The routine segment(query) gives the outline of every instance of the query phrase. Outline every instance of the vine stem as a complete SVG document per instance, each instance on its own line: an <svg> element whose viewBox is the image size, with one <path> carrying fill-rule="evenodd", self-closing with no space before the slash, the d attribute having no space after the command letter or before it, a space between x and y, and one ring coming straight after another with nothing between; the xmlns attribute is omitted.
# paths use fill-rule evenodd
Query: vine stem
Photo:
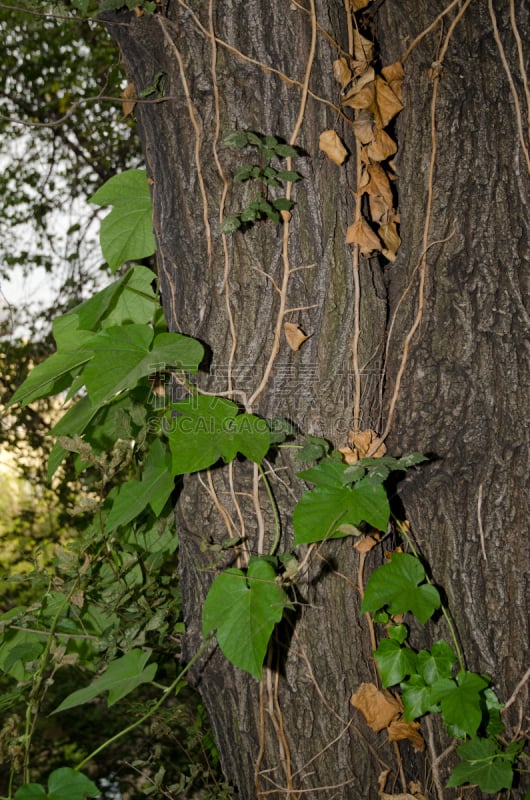
<svg viewBox="0 0 530 800"><path fill-rule="evenodd" d="M442 603L440 608L451 637L453 643L459 666L461 670L465 670L465 662L463 654L459 644L455 627L447 607ZM421 561L420 556L411 536L409 531L405 525L394 517L394 520L400 533L416 558ZM434 581L426 574L426 580L431 586L435 586Z"/></svg>
<svg viewBox="0 0 530 800"><path fill-rule="evenodd" d="M150 709L137 720L126 727L104 742L80 762L76 765L75 770L79 771L90 761L94 758L107 747L127 734L143 723L148 719L162 706L166 699L174 690L177 695L181 688L179 684L184 683L183 678L205 651L211 642L213 635L210 635L204 642L192 658L173 682L167 688L159 699Z"/></svg>
<svg viewBox="0 0 530 800"><path fill-rule="evenodd" d="M31 742L37 721L37 717L46 689L39 700L36 696L42 684L43 674L46 667L55 635L55 631L65 607L68 605L73 594L77 588L80 580L76 579L69 592L64 598L52 620L50 627L49 634L44 650L40 658L40 665L33 679L33 684L26 710L24 738L24 754L23 771L24 781L26 784L30 782L30 774L29 767Z"/></svg>
<svg viewBox="0 0 530 800"><path fill-rule="evenodd" d="M275 533L275 537L268 555L274 555L280 543L281 529L280 519L276 502L267 476L261 464L259 464L258 467L261 476L269 498L274 518Z"/></svg>
<svg viewBox="0 0 530 800"><path fill-rule="evenodd" d="M393 423L396 408L400 393L401 383L407 365L410 346L415 335L422 322L425 303L425 292L428 269L427 255L429 248L429 233L431 224L434 194L434 175L438 149L436 119L438 92L441 74L441 68L451 39L455 29L472 0L465 1L452 21L447 33L436 62L438 68L433 77L433 88L430 107L431 133L431 152L427 182L427 195L422 247L422 255L420 259L419 270L418 298L415 317L404 341L403 348L392 395L390 399L387 421L383 432L373 443L367 455L369 457L374 455L390 433Z"/></svg>
<svg viewBox="0 0 530 800"><path fill-rule="evenodd" d="M264 390L267 384L280 348L282 327L287 307L287 295L289 280L291 272L288 249L290 230L290 223L287 219L283 225L282 253L283 269L283 275L280 290L280 303L277 316L271 353L260 384L249 399L250 408ZM295 145L298 138L303 121L309 93L309 82L316 52L317 34L317 25L315 0L310 0L311 20L311 40L310 51L308 56L298 116L289 143L291 147ZM292 183L288 182L285 193L286 199L290 200L292 191ZM287 170L292 171L292 157L287 157L286 162Z"/></svg>

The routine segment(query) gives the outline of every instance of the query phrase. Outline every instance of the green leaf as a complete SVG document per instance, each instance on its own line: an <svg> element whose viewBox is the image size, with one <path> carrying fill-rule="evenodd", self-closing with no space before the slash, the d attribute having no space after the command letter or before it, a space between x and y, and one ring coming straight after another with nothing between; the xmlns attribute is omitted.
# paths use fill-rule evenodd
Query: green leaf
<svg viewBox="0 0 530 800"><path fill-rule="evenodd" d="M315 484L320 487L341 488L345 485L344 476L347 466L342 461L330 456L322 459L318 464L311 468L298 473L298 477L304 480ZM324 443L325 440L318 440ZM326 448L329 449L326 441Z"/></svg>
<svg viewBox="0 0 530 800"><path fill-rule="evenodd" d="M362 458L357 462L345 468L344 477L344 483L356 482L366 476L367 480L374 485L384 482L392 471L403 471L410 467L426 461L426 457L420 453L412 453L400 458L386 457L375 458L371 457Z"/></svg>
<svg viewBox="0 0 530 800"><path fill-rule="evenodd" d="M92 356L90 352L79 349L73 351L59 352L54 353L42 363L38 365L31 371L26 379L10 399L8 407L19 402L25 406L37 399L57 394L65 390L70 384L72 380L72 373L88 362Z"/></svg>
<svg viewBox="0 0 530 800"><path fill-rule="evenodd" d="M204 352L199 342L189 337L174 333L163 333L156 336L151 346L154 331L148 326L135 324L105 328L91 340L90 347L93 357L83 373L85 384L94 405L100 405L122 390L133 388L141 378L163 369L183 369L190 372L196 372Z"/></svg>
<svg viewBox="0 0 530 800"><path fill-rule="evenodd" d="M452 675L452 668L457 663L457 659L451 647L446 641L443 640L433 644L431 650L422 650L418 655L418 660L417 664L418 672L422 677L427 685L431 685L441 678L450 678Z"/></svg>
<svg viewBox="0 0 530 800"><path fill-rule="evenodd" d="M66 348L72 350L71 341L75 331L80 330L96 332L105 326L120 325L126 322L142 323L146 324L152 320L158 304L152 285L155 277L152 271L139 265L130 268L123 276L65 315L56 318L53 323L54 337L59 349Z"/></svg>
<svg viewBox="0 0 530 800"><path fill-rule="evenodd" d="M155 439L151 445L146 460L141 480L131 480L121 485L114 501L107 520L104 533L106 534L118 527L126 525L141 514L149 504L156 516L160 514L174 487L174 481L171 471L171 456L159 439Z"/></svg>
<svg viewBox="0 0 530 800"><path fill-rule="evenodd" d="M278 171L278 177L282 180L290 182L295 182L301 180L302 177L299 172L286 170L284 171Z"/></svg>
<svg viewBox="0 0 530 800"><path fill-rule="evenodd" d="M41 800L49 797L43 786L39 784L31 783L19 788L15 795L14 800Z"/></svg>
<svg viewBox="0 0 530 800"><path fill-rule="evenodd" d="M296 149L290 145L284 144L277 144L274 148L276 155L284 158L289 157L297 157L298 153Z"/></svg>
<svg viewBox="0 0 530 800"><path fill-rule="evenodd" d="M439 711L439 706L432 702L431 693L431 687L426 685L422 677L418 674L412 674L408 681L401 683L402 697L405 719L410 722L422 716L426 713Z"/></svg>
<svg viewBox="0 0 530 800"><path fill-rule="evenodd" d="M214 396L198 395L173 405L173 409L178 412L178 417L171 419L168 437L172 454L172 470L174 475L195 472L210 467L222 458L227 463L232 460L240 453L255 463L260 463L270 447L270 432L265 420L250 414L239 414L239 407L230 401Z"/></svg>
<svg viewBox="0 0 530 800"><path fill-rule="evenodd" d="M220 231L225 234L230 234L234 232L241 227L241 221L238 214L232 213L227 215L220 224Z"/></svg>
<svg viewBox="0 0 530 800"><path fill-rule="evenodd" d="M330 447L328 442L321 438L308 435L305 437L307 444L304 445L296 455L296 460L305 461L312 461L322 459L328 452Z"/></svg>
<svg viewBox="0 0 530 800"><path fill-rule="evenodd" d="M0 639L0 671L4 672L19 681L24 681L31 677L31 672L26 669L26 664L31 660L39 658L44 649L45 645L44 637L22 630L5 630Z"/></svg>
<svg viewBox="0 0 530 800"><path fill-rule="evenodd" d="M466 783L477 784L482 792L494 794L504 789L508 789L512 786L513 776L513 766L511 761L500 749L496 742L491 739L473 738L458 747L457 752L462 760L453 771L446 785L450 787L460 786Z"/></svg>
<svg viewBox="0 0 530 800"><path fill-rule="evenodd" d="M65 767L53 771L48 778L48 791L50 800L84 800L88 796L92 797L99 796L100 792L97 786L85 776L73 769Z"/></svg>
<svg viewBox="0 0 530 800"><path fill-rule="evenodd" d="M390 562L376 569L372 574L367 584L361 609L361 613L373 612L386 607L390 614L394 615L412 612L423 625L440 605L440 599L439 594L435 587L424 583L426 579L425 571L420 561L416 557L406 553L393 552Z"/></svg>
<svg viewBox="0 0 530 800"><path fill-rule="evenodd" d="M103 254L111 270L114 271L124 263L150 256L155 252L156 244L152 228L152 205L145 170L131 169L111 178L90 197L90 202L100 206L113 205L113 210L101 221L100 238Z"/></svg>
<svg viewBox="0 0 530 800"><path fill-rule="evenodd" d="M389 638L396 641L401 645L405 641L408 635L408 630L406 625L402 624L389 625L386 632Z"/></svg>
<svg viewBox="0 0 530 800"><path fill-rule="evenodd" d="M52 771L48 779L48 793L41 784L32 783L19 788L15 795L14 800L66 800L84 800L88 796L92 797L99 796L100 792L96 785L81 773L73 769L66 767Z"/></svg>
<svg viewBox="0 0 530 800"><path fill-rule="evenodd" d="M245 131L228 131L223 134L222 139L222 144L226 147L233 149L242 149L248 144L247 135Z"/></svg>
<svg viewBox="0 0 530 800"><path fill-rule="evenodd" d="M339 529L345 524L357 527L363 520L379 530L385 530L389 520L390 512L387 496L383 486L372 487L362 481L351 487L337 487L320 486L303 494L294 510L293 521L295 536L295 544L308 543L331 538L342 538L346 534ZM318 470L318 466L306 472L313 473Z"/></svg>
<svg viewBox="0 0 530 800"><path fill-rule="evenodd" d="M475 673L462 670L457 676L456 680L441 678L431 686L431 698L434 703L439 703L445 723L452 734L459 737L475 735L482 721L483 711L482 695L489 683L489 679Z"/></svg>
<svg viewBox="0 0 530 800"><path fill-rule="evenodd" d="M88 687L76 691L67 696L52 713L54 714L83 704L90 701L95 697L107 691L109 692L107 704L111 706L127 695L140 685L144 683L152 683L158 666L155 662L146 667L152 651L133 649L123 656L110 662L104 673L93 681Z"/></svg>
<svg viewBox="0 0 530 800"><path fill-rule="evenodd" d="M244 165L238 169L234 175L234 181L239 182L245 182L251 178L251 174L253 167L250 165Z"/></svg>
<svg viewBox="0 0 530 800"><path fill-rule="evenodd" d="M379 644L377 649L374 653L374 658L377 664L381 677L383 687L393 686L401 682L407 676L415 674L416 670L416 653L411 649L400 645L398 641L391 639L383 639Z"/></svg>
<svg viewBox="0 0 530 800"><path fill-rule="evenodd" d="M294 202L284 197L281 197L274 200L272 204L274 208L280 211L283 210L290 210L294 206Z"/></svg>
<svg viewBox="0 0 530 800"><path fill-rule="evenodd" d="M203 614L203 636L216 629L219 646L226 658L233 664L260 679L262 672L262 667L269 641L275 626L282 618L284 609L289 603L286 593L276 582L276 571L269 561L263 558L257 558L250 561L247 573L239 569L231 568L220 574L212 583L205 602Z"/></svg>

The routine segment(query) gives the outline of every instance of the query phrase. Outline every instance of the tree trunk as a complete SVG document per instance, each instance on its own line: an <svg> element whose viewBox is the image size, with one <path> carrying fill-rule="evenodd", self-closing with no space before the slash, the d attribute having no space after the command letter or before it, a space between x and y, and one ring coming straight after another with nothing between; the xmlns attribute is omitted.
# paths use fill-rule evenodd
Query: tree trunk
<svg viewBox="0 0 530 800"><path fill-rule="evenodd" d="M167 2L162 13L139 16L123 11L104 15L110 32L121 48L129 75L139 94L163 72L163 99L151 95L137 106L137 120L152 183L160 285L169 328L200 338L210 355L198 382L204 390L229 393L261 416L288 418L301 433L326 437L336 448L345 445L354 426L386 432L393 455L418 450L432 455L431 463L400 484L399 493L415 537L436 581L446 591L470 669L491 674L501 699L508 700L529 661L524 581L530 567L525 536L527 456L528 318L523 305L528 273L527 225L528 171L519 137L514 106L485 3L470 4L450 39L442 76L433 80L427 74L448 29L438 26L415 47L406 62L405 107L397 124L402 249L395 263L382 266L376 258L360 260L360 312L361 418L357 420L353 363L356 293L351 249L344 234L354 218L356 180L355 141L348 120L338 112L341 88L333 76L333 61L349 47L344 2L316 0L316 8L275 0ZM388 766L399 784L399 765L385 735L371 732L349 701L360 682L375 680L368 626L359 613L359 555L347 538L315 547L296 589L296 610L279 627L261 683L231 666L214 646L194 675L212 720L226 774L244 800L260 797L375 797L378 774ZM180 578L187 629L187 656L199 648L203 597L219 568L243 561L247 551L268 553L274 536L274 517L263 481L254 465L237 460L230 466L184 479L177 507L180 541ZM250 150L231 150L220 145L223 131L248 130L294 142L302 154L293 165L304 177L292 190L295 203L290 224L259 222L226 238L219 231L219 218L253 200L251 184L233 183L234 171L256 158ZM443 3L406 2L376 4L362 19L378 39L383 64L399 60L415 37L443 10ZM305 486L295 475L304 465L283 449L266 466L281 518L281 551L292 549L292 511ZM320 132L335 128L352 154L340 168L319 152ZM420 780L426 797L432 789L423 765L404 743L400 758L406 780ZM499 24L520 97L517 56L507 10L499 8ZM290 349L283 335L283 322L298 323L310 337L297 352ZM520 690L507 721L517 726L527 689ZM245 542L240 551L218 549L221 541L238 536ZM520 30L529 30L528 11L517 11ZM382 562L380 548L368 556L372 567ZM431 112L433 89L436 95L435 130ZM448 744L435 733L432 748ZM444 633L428 626L430 641ZM432 202L427 198L432 161Z"/></svg>

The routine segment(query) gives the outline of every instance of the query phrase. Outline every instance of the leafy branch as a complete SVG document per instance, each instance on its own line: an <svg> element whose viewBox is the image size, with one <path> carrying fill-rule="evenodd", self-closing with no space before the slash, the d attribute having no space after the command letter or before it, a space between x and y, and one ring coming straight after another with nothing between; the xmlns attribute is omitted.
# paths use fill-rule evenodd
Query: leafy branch
<svg viewBox="0 0 530 800"><path fill-rule="evenodd" d="M243 225L250 224L263 219L268 219L277 224L282 219L290 219L290 211L294 205L293 201L284 196L273 199L269 197L268 189L281 189L284 183L295 183L303 178L297 171L286 169L277 169L269 163L274 159L292 158L299 155L295 147L281 142L275 137L270 135L261 136L250 131L232 131L224 134L222 142L226 148L241 149L250 146L257 148L261 164L247 164L239 167L234 176L234 181L242 183L253 181L260 183L261 189L256 198L241 211L228 214L221 223L221 231L226 234L232 233Z"/></svg>

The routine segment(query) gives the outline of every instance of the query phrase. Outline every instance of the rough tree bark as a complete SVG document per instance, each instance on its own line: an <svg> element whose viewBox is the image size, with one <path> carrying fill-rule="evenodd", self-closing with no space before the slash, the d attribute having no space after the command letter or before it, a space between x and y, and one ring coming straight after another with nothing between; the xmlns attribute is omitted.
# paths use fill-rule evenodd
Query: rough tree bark
<svg viewBox="0 0 530 800"><path fill-rule="evenodd" d="M451 37L438 87L434 132L431 111L433 82L428 73L439 52L455 10L414 48L406 62L405 107L397 124L402 249L394 265L360 260L361 301L362 427L384 429L398 380L399 394L387 443L394 455L417 449L430 454L433 462L399 485L400 497L423 555L448 597L470 668L491 674L501 699L509 698L529 662L525 580L529 570L525 482L528 474L528 315L524 305L528 278L528 170L519 137L514 106L486 2L471 2ZM355 157L339 169L319 152L319 133L334 126L353 155L355 146L349 122L336 113L340 93L331 68L339 47L348 50L345 4L339 0L300 4L279 0L167 1L161 14L137 16L125 11L104 15L110 32L120 45L129 76L139 93L164 72L164 99L137 105L137 118L153 192L160 286L169 326L204 341L211 357L199 379L203 389L244 391L256 414L290 419L300 431L326 437L334 446L343 446L353 425L352 348L355 318L351 247L345 244L345 230L354 217ZM280 628L261 684L232 667L214 647L194 675L216 732L225 773L243 798L270 797L376 797L378 773L387 765L398 775L394 749L367 728L350 704L351 693L363 681L374 680L369 632L359 613L359 556L348 539L317 547L296 590L297 610ZM235 558L231 550L220 560L215 544L244 530L250 551L269 549L273 528L270 505L257 472L247 463L185 479L177 507L180 538L180 577L188 633L187 654L199 647L203 597L217 570ZM302 124L295 142L303 154L293 165L305 176L292 193L296 203L285 248L282 227L262 222L225 240L219 233L219 213L243 208L251 190L230 180L236 168L251 159L248 153L222 149L219 136L226 130L245 129L291 139L300 118ZM386 1L368 8L364 18L378 41L382 63L394 62L445 7L443 2ZM291 511L303 488L294 459L286 450L269 465L271 482L282 517L282 548L292 547ZM294 310L283 319L299 323L310 336L298 353L290 350L282 336L269 380L262 382L273 349L286 269L290 269L285 306ZM400 753L406 780L420 779L426 796L435 796L426 765L404 743ZM497 5L498 24L521 98L517 53L507 3ZM412 338L402 379L399 375L405 341L422 301L422 321ZM522 688L506 717L509 725L518 726L527 694ZM433 169L433 199L425 238L428 181L434 140L437 148ZM520 30L529 32L529 7L516 9ZM448 742L436 732L432 740L439 753ZM381 563L381 551L369 556L371 567ZM428 637L444 635L431 626Z"/></svg>

